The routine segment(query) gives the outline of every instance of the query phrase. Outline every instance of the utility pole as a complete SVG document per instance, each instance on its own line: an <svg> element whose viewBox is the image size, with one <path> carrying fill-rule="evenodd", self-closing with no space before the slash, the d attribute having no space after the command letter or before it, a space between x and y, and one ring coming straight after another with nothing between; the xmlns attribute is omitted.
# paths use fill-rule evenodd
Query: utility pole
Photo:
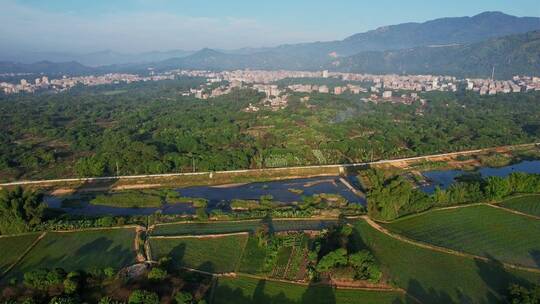
<svg viewBox="0 0 540 304"><path fill-rule="evenodd" d="M494 80L495 66L492 67L492 73L491 78L492 82Z"/></svg>
<svg viewBox="0 0 540 304"><path fill-rule="evenodd" d="M117 160L116 163L116 175L119 176L119 165Z"/></svg>

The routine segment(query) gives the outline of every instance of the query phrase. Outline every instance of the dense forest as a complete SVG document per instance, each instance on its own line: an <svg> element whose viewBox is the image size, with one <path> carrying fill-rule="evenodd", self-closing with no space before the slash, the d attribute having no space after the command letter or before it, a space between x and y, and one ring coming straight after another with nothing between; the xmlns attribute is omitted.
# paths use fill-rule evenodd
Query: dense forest
<svg viewBox="0 0 540 304"><path fill-rule="evenodd" d="M256 114L241 111L250 103L257 104L264 96L250 89L235 90L229 94L208 100L201 100L180 94L204 82L198 78L184 78L180 80L95 87L80 87L58 94L0 96L0 179L41 178L137 174L142 173L182 172L356 162L536 141L540 136L540 93L510 94L484 97L471 93L425 93L422 97L429 101L424 104L419 102L410 106L387 103L375 104L361 101L359 95L311 94L309 102L300 102L301 95L291 95L287 109L273 112L263 107Z"/></svg>

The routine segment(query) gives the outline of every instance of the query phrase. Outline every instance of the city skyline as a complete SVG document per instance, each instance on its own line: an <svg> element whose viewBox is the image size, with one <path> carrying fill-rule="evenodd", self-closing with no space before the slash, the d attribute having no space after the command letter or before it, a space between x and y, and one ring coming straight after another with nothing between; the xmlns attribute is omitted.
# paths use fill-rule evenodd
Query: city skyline
<svg viewBox="0 0 540 304"><path fill-rule="evenodd" d="M340 40L356 33L363 32L383 26L408 22L422 22L442 17L472 16L485 11L498 11L517 16L540 16L540 6L535 1L521 0L519 5L505 1L477 1L463 5L452 3L436 3L425 1L409 1L406 5L388 1L381 1L375 4L349 1L340 1L331 5L322 1L296 1L292 4L281 1L254 4L247 1L200 3L188 3L184 1L148 1L144 0L107 2L95 1L88 3L61 1L48 2L29 0L24 1L2 0L0 14L1 25L0 34L5 38L1 51L6 53L24 51L59 51L81 53L109 50L128 53L175 50L173 49L194 50L206 47L220 49L236 49L246 47L269 47L282 44L318 41Z"/></svg>

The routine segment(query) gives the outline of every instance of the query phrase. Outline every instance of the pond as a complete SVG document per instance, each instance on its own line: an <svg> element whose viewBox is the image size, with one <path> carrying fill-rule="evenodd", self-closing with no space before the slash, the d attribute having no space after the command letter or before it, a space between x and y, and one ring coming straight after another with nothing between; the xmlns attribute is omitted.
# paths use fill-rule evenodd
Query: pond
<svg viewBox="0 0 540 304"><path fill-rule="evenodd" d="M446 189L452 185L455 181L456 177L466 174L475 173L479 173L483 178L492 176L505 177L515 172L529 173L540 174L540 160L535 160L533 161L524 161L514 164L498 168L484 167L480 168L475 171L453 170L436 170L423 172L424 177L428 180L429 184L421 187L422 190L427 193L433 193L438 185L442 189Z"/></svg>
<svg viewBox="0 0 540 304"><path fill-rule="evenodd" d="M208 209L223 208L227 203L235 199L250 200L259 200L262 195L271 195L278 204L288 204L301 201L303 195L311 196L311 195L324 193L339 194L350 202L365 205L365 198L359 196L354 193L341 181L339 176L303 178L264 182L215 186L196 186L176 189L182 197L195 198L203 198L209 201ZM148 215L160 211L164 214L192 214L196 210L188 203L166 204L160 207L147 207L137 208L115 207L89 204L89 199L82 199L76 208L67 208L62 206L63 197L45 196L45 202L52 208L57 208L71 214L88 215ZM357 186L358 182L355 176L344 178L351 184Z"/></svg>

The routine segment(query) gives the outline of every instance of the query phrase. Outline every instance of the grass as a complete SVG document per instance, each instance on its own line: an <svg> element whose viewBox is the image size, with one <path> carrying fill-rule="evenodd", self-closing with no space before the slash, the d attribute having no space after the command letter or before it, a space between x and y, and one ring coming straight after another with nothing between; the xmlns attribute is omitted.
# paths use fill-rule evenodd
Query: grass
<svg viewBox="0 0 540 304"><path fill-rule="evenodd" d="M0 276L22 255L37 238L39 235L39 233L34 233L18 236L4 237L0 238L0 252L2 253L2 257L0 259Z"/></svg>
<svg viewBox="0 0 540 304"><path fill-rule="evenodd" d="M137 190L118 192L112 193L100 194L90 201L91 204L98 205L102 205L116 207L132 208L153 207L159 207L166 203L182 203L186 202L186 199L181 197L177 191L169 189L148 189L135 191ZM189 203L195 199L188 199Z"/></svg>
<svg viewBox="0 0 540 304"><path fill-rule="evenodd" d="M152 258L156 260L162 257L170 256L177 266L182 266L215 273L231 272L235 270L247 240L248 235L233 235L229 236L214 238L150 238L150 242L152 253Z"/></svg>
<svg viewBox="0 0 540 304"><path fill-rule="evenodd" d="M530 267L540 267L540 221L530 218L487 206L472 206L470 207L429 212L425 214L396 221L385 226L393 231L413 239L456 250L482 256L491 257L498 260Z"/></svg>
<svg viewBox="0 0 540 304"><path fill-rule="evenodd" d="M90 204L96 205L100 205L118 207L130 208L153 207L160 207L162 204L162 199L160 196L156 195L139 192L124 192L108 194L102 194L91 200Z"/></svg>
<svg viewBox="0 0 540 304"><path fill-rule="evenodd" d="M241 304L254 303L261 304L278 303L282 304L303 303L315 304L338 303L386 304L401 303L405 303L405 295L396 292L335 289L328 286L307 286L282 282L268 281L255 279L242 276L236 278L220 277L216 286L212 303L217 304Z"/></svg>
<svg viewBox="0 0 540 304"><path fill-rule="evenodd" d="M118 269L129 265L135 263L135 253L133 248L135 233L134 229L111 229L109 230L97 230L78 232L49 232L10 273L10 276L16 276L20 277L24 272L41 268L45 268L52 269L58 267L65 269L66 271L79 270L89 271L111 267Z"/></svg>
<svg viewBox="0 0 540 304"><path fill-rule="evenodd" d="M517 283L540 282L540 275L534 273L504 269L496 262L489 263L439 252L423 248L397 240L378 231L362 220L355 222L355 233L358 242L370 250L381 265L385 275L389 277L391 282L400 287L406 289L408 293L424 303L492 303L503 302L510 283Z"/></svg>
<svg viewBox="0 0 540 304"><path fill-rule="evenodd" d="M503 201L499 204L503 207L515 210L524 213L536 216L540 216L540 195L527 195L525 196L515 197Z"/></svg>
<svg viewBox="0 0 540 304"><path fill-rule="evenodd" d="M216 222L186 223L181 223L157 225L152 235L170 236L168 235L189 235L193 234L197 235L242 232L254 232L262 221L254 220L248 221L226 222L214 221ZM305 230L321 230L338 222L335 220L307 220L273 220L272 224L274 231Z"/></svg>

